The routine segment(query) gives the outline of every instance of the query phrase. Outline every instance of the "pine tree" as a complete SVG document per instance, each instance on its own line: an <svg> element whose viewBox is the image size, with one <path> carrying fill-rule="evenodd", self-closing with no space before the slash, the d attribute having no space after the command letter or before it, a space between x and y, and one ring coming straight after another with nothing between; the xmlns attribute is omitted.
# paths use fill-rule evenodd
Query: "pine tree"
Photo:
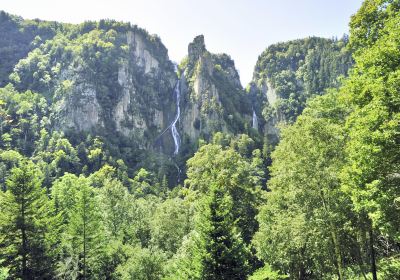
<svg viewBox="0 0 400 280"><path fill-rule="evenodd" d="M203 258L203 264L202 279L219 280L230 279L228 280L239 279L245 279L249 269L248 260L249 254L239 232L236 227L232 212L232 199L225 190L216 187L212 187L211 194L206 203L204 220L200 228L201 234L204 241L205 250L206 254Z"/></svg>
<svg viewBox="0 0 400 280"><path fill-rule="evenodd" d="M12 279L43 279L50 278L52 270L51 260L49 254L49 246L47 239L49 232L50 221L48 217L48 199L45 193L45 190L41 188L41 178L40 173L32 162L24 161L19 166L12 169L10 176L7 182L7 191L0 194L0 262L10 269L9 274Z"/></svg>

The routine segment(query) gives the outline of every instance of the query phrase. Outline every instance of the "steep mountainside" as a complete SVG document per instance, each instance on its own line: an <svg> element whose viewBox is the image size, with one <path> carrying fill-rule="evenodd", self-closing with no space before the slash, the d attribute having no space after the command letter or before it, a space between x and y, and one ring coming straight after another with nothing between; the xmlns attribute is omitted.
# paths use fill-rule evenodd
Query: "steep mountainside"
<svg viewBox="0 0 400 280"><path fill-rule="evenodd" d="M16 63L27 55L29 51L33 50L40 42L53 37L57 31L61 31L65 27L66 29L68 25L65 25L54 22L49 22L37 20L25 20L19 17L10 15L0 10L0 32L1 36L0 41L0 86L4 86L9 81L8 77L11 73Z"/></svg>
<svg viewBox="0 0 400 280"><path fill-rule="evenodd" d="M188 51L188 57L182 62L181 66L183 70L182 80L187 94L184 95L184 108L182 116L182 131L193 140L201 137L209 140L213 133L220 131L234 133L247 132L250 122L250 115L251 113L249 99L242 87L238 73L231 58L225 54L213 54L207 51L204 42L204 37L201 35L195 38L193 42L189 44Z"/></svg>
<svg viewBox="0 0 400 280"><path fill-rule="evenodd" d="M37 149L36 145L44 130L52 137L60 131L76 148L80 145L88 147L100 142L105 153L100 160L117 166L116 159L122 159L132 173L142 167L157 173L159 181L166 176L169 182L178 181L186 160L196 151L200 138L209 141L214 133L219 132L234 135L242 133L250 135L261 147L263 137L270 143L276 143L278 135L276 124L280 121L293 121L302 110L307 99L315 95L323 94L326 87L338 86L337 77L346 74L351 62L350 54L345 50L346 40L335 41L317 38L311 38L272 45L261 55L255 69L253 81L246 92L242 86L233 60L227 54L213 54L207 51L203 35L198 36L189 44L187 57L177 66L169 59L167 49L158 37L128 23L104 20L76 25L35 20L30 21L1 12L0 17L3 35L0 39L0 59L5 59L0 68L0 78L3 85L9 81L14 89L5 90L2 99L8 101L7 106L16 101L10 99L15 91L24 92L28 90L38 93L35 97L37 110L27 115L32 124L29 132L14 138L25 154L32 155ZM13 136L13 125L2 126L3 131ZM9 111L19 119L18 109L9 107ZM32 93L27 93L20 100L25 100ZM2 146L10 145L4 142Z"/></svg>
<svg viewBox="0 0 400 280"><path fill-rule="evenodd" d="M168 57L166 49L156 37L152 37L142 30L134 26L112 22L103 21L98 23L87 23L73 28L70 32L57 34L54 38L43 43L28 54L26 58L19 61L10 77L19 90L29 89L40 93L47 97L52 111L51 120L53 128L65 131L89 131L103 135L115 135L133 140L137 148L150 148L153 139L166 125L170 117L167 113L171 110L165 110L172 101L171 93L176 82L176 77L173 66Z"/></svg>
<svg viewBox="0 0 400 280"><path fill-rule="evenodd" d="M286 279L291 280L400 279L400 0L365 0L350 22L350 36L339 40L312 37L269 46L259 57L252 82L244 90L233 60L228 55L210 53L201 34L188 45L188 55L178 65L169 59L167 49L158 37L128 23L104 20L76 25L23 19L0 11L0 224L0 279L55 279L116 280L139 279L166 280L245 280ZM176 16L170 19L177 22L183 18ZM223 4L219 13L227 12Z"/></svg>
<svg viewBox="0 0 400 280"><path fill-rule="evenodd" d="M292 123L302 112L306 105L307 100L315 96L324 94L327 88L337 88L340 84L339 78L347 75L349 69L353 63L350 51L346 47L348 41L347 37L337 40L310 37L309 38L274 44L268 47L259 57L255 67L252 81L249 88L256 109L257 115L262 116L265 131L270 139L276 142L278 132L275 125L279 122L283 122Z"/></svg>

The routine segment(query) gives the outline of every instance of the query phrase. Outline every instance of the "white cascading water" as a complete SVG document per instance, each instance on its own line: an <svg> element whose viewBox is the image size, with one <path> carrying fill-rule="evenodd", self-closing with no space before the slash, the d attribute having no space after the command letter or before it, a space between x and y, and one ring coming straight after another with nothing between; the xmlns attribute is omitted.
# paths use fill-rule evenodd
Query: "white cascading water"
<svg viewBox="0 0 400 280"><path fill-rule="evenodd" d="M175 118L172 123L171 125L171 129L172 135L174 142L175 146L174 155L177 155L179 151L181 141L180 136L176 127L176 123L177 123L180 117L180 86L179 79L174 90L176 100L176 104L177 110Z"/></svg>
<svg viewBox="0 0 400 280"><path fill-rule="evenodd" d="M159 139L163 135L170 129L171 129L172 135L174 142L175 146L174 155L178 154L181 142L180 136L178 131L176 125L179 120L180 116L180 100L181 96L180 87L180 81L179 78L174 89L174 93L176 101L176 106L177 110L176 115L174 119L170 125L155 139ZM175 63L175 72L177 73L178 69L177 65Z"/></svg>
<svg viewBox="0 0 400 280"><path fill-rule="evenodd" d="M258 129L258 119L255 111L253 108L253 116L252 125L254 129Z"/></svg>

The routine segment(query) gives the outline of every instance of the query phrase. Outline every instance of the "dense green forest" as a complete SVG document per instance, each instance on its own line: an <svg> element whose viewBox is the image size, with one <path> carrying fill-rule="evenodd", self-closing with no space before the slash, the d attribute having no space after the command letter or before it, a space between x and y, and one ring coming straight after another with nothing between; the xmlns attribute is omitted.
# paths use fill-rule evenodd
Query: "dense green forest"
<svg viewBox="0 0 400 280"><path fill-rule="evenodd" d="M192 280L365 279L400 280L400 0L365 0L359 10L350 20L350 35L339 40L314 37L271 45L259 56L252 81L246 89L242 88L233 60L225 54L212 54L206 50L203 36L199 36L189 45L187 57L175 69L160 38L132 24L105 20L76 25L25 19L0 12L0 179L0 279L85 279Z"/></svg>
<svg viewBox="0 0 400 280"><path fill-rule="evenodd" d="M255 67L253 81L259 87L263 85L272 89L274 95L264 109L263 114L266 119L276 115L280 121L284 120L288 122L293 122L301 113L306 105L306 101L312 97L318 95L322 95L327 88L337 88L340 83L337 77L346 75L353 62L351 56L351 52L346 46L348 43L348 37L344 36L341 40L314 37L275 44L267 48L260 56Z"/></svg>

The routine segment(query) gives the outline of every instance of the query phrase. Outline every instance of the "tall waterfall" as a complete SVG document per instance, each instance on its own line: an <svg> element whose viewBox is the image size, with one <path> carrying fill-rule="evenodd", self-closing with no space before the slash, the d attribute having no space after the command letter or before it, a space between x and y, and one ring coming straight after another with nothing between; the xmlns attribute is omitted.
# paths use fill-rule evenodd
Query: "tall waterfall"
<svg viewBox="0 0 400 280"><path fill-rule="evenodd" d="M177 129L176 125L179 120L180 116L180 101L181 95L180 82L179 78L174 89L174 94L176 102L176 114L173 120L169 125L156 139L156 140L161 138L170 128L172 130L171 131L175 146L174 155L178 154L181 143L181 141L179 133ZM175 72L177 72L178 68L176 64L175 65Z"/></svg>
<svg viewBox="0 0 400 280"><path fill-rule="evenodd" d="M174 142L175 146L174 155L178 154L181 142L180 136L176 127L176 123L177 123L180 117L180 94L181 96L180 89L180 84L179 79L175 87L174 92L176 100L176 104L177 110L176 115L171 125L171 129L172 135Z"/></svg>
<svg viewBox="0 0 400 280"><path fill-rule="evenodd" d="M258 129L258 119L255 111L253 107L253 113L252 126L254 129Z"/></svg>

